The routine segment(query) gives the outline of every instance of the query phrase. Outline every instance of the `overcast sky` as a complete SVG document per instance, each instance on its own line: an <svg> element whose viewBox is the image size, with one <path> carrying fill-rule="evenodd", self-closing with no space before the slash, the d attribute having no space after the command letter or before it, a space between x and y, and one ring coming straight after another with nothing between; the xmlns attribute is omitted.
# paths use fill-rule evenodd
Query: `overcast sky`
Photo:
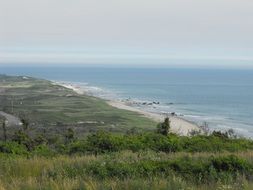
<svg viewBox="0 0 253 190"><path fill-rule="evenodd" d="M243 66L253 66L253 0L70 0L0 0L0 63L20 62L27 63L80 63L145 64L172 64L173 60L197 60L196 64L235 64ZM194 61L181 61L180 64L194 65ZM213 60L211 61L199 61L199 60Z"/></svg>

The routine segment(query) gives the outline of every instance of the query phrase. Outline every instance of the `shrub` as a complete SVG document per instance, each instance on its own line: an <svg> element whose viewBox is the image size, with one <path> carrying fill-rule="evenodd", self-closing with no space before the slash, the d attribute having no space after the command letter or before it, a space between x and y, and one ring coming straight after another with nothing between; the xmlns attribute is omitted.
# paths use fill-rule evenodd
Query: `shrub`
<svg viewBox="0 0 253 190"><path fill-rule="evenodd" d="M21 145L15 142L0 142L0 152L3 153L11 154L22 155L27 155L28 153L27 148L23 145Z"/></svg>
<svg viewBox="0 0 253 190"><path fill-rule="evenodd" d="M159 123L157 127L157 133L167 136L169 133L171 126L170 125L170 121L168 117L166 118L165 119L163 123Z"/></svg>
<svg viewBox="0 0 253 190"><path fill-rule="evenodd" d="M251 165L243 159L237 157L233 155L231 155L224 157L212 158L211 162L212 162L213 167L219 172L221 172L223 171L237 173L235 172L245 173L249 173L253 171L252 169L253 169Z"/></svg>
<svg viewBox="0 0 253 190"><path fill-rule="evenodd" d="M32 152L34 155L39 156L47 157L51 157L55 155L55 152L46 145L40 145L36 147L35 148Z"/></svg>
<svg viewBox="0 0 253 190"><path fill-rule="evenodd" d="M68 150L67 149L68 153L69 154L85 154L89 152L88 150L91 149L90 145L88 145L87 141L79 140L74 142L73 141L70 145L69 143Z"/></svg>
<svg viewBox="0 0 253 190"><path fill-rule="evenodd" d="M100 131L95 134L88 136L87 141L87 151L89 151L95 153L95 154L100 153L112 152L122 150L124 146L124 142L123 137L122 135L114 135L106 132Z"/></svg>

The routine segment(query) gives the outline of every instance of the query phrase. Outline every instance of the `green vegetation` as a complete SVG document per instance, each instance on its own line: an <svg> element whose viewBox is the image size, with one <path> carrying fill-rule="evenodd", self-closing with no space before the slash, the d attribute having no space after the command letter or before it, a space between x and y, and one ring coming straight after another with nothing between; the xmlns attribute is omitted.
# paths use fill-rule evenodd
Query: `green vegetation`
<svg viewBox="0 0 253 190"><path fill-rule="evenodd" d="M78 156L58 156L50 158L46 157L33 157L29 158L19 157L1 157L0 168L0 175L1 177L0 188L9 190L16 189L77 189L172 189L245 189L251 189L253 186L250 180L252 176L252 152L240 154L232 155L225 153L218 155L204 153L191 155L183 153L170 154L166 154L149 151L134 153L130 151L125 151L112 154L105 154L97 156L92 155Z"/></svg>
<svg viewBox="0 0 253 190"><path fill-rule="evenodd" d="M20 117L23 125L12 127L4 124L6 119L0 117L1 132L0 141L0 190L50 190L115 189L131 190L142 189L196 190L219 189L244 189L248 190L253 189L253 140L237 137L232 130L225 132L216 131L204 135L193 131L190 136L179 136L170 132L170 122L168 118L163 122L157 125L149 120L131 112L118 110L110 107L104 101L91 97L77 94L65 88L51 84L47 81L29 78L1 76L0 91L1 110ZM80 124L80 121L93 121Z"/></svg>
<svg viewBox="0 0 253 190"><path fill-rule="evenodd" d="M157 128L157 132L160 134L167 136L169 134L170 128L170 122L169 118L166 118L164 122L159 124L158 124Z"/></svg>
<svg viewBox="0 0 253 190"><path fill-rule="evenodd" d="M229 136L229 133L214 132L209 135L198 135L190 137L184 137L169 133L168 135L160 134L159 130L151 132L141 133L132 133L132 130L124 134L120 134L100 131L81 138L76 137L74 130L70 129L66 130L64 136L59 136L53 140L41 134L36 137L29 136L25 131L27 123L23 122L24 130L19 132L11 139L6 142L0 142L0 188L5 189L114 189L210 189L251 189L253 185L253 141L246 139ZM158 125L158 129L168 123L168 119L163 123Z"/></svg>
<svg viewBox="0 0 253 190"><path fill-rule="evenodd" d="M118 109L110 106L103 100L93 97L85 95L79 95L71 90L55 84L52 84L50 81L37 79L28 77L13 77L0 75L0 110L24 119L29 120L31 130L30 131L36 134L38 132L44 132L49 135L54 134L58 134L70 127L75 128L78 134L88 133L97 131L101 129L114 132L125 132L131 128L135 127L139 130L153 130L156 123L151 120L133 112ZM14 134L9 134L7 135L11 136ZM12 127L9 131L12 131Z"/></svg>

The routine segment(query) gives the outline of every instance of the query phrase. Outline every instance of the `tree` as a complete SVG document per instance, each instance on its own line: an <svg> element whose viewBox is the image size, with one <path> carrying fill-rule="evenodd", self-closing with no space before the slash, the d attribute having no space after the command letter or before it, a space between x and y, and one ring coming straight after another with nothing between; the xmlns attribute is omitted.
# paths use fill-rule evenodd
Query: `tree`
<svg viewBox="0 0 253 190"><path fill-rule="evenodd" d="M46 138L43 134L38 134L33 140L35 144L35 146L44 145L46 145L48 142Z"/></svg>
<svg viewBox="0 0 253 190"><path fill-rule="evenodd" d="M6 124L6 120L4 120L2 124L3 132L3 138L6 143L7 140L7 133Z"/></svg>
<svg viewBox="0 0 253 190"><path fill-rule="evenodd" d="M75 137L74 138L75 135L74 130L72 128L68 128L66 133L65 136L66 142L72 142L73 141Z"/></svg>
<svg viewBox="0 0 253 190"><path fill-rule="evenodd" d="M171 123L169 118L168 117L166 118L165 119L163 123L158 124L157 128L157 132L160 134L167 136L169 134L170 128L170 123Z"/></svg>
<svg viewBox="0 0 253 190"><path fill-rule="evenodd" d="M18 143L18 144L25 145L28 151L30 151L34 149L35 145L35 144L32 138L30 138L23 130L19 130L17 131L16 131L14 135L12 140Z"/></svg>
<svg viewBox="0 0 253 190"><path fill-rule="evenodd" d="M28 119L26 119L22 118L21 121L22 125L22 129L20 129L16 132L15 133L13 137L13 141L15 141L26 146L29 151L33 150L35 145L35 144L32 138L30 137L29 132L29 123Z"/></svg>
<svg viewBox="0 0 253 190"><path fill-rule="evenodd" d="M29 121L27 119L23 118L21 119L22 127L24 132L27 132L29 128Z"/></svg>

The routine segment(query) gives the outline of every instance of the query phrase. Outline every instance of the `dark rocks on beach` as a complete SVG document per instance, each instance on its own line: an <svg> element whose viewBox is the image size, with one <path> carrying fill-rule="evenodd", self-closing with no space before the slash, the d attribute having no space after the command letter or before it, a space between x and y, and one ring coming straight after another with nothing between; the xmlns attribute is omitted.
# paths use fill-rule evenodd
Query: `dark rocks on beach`
<svg viewBox="0 0 253 190"><path fill-rule="evenodd" d="M174 112L171 112L171 116L176 116L178 115Z"/></svg>
<svg viewBox="0 0 253 190"><path fill-rule="evenodd" d="M148 106L153 105L159 105L161 103L159 102L143 102L142 105L150 105Z"/></svg>
<svg viewBox="0 0 253 190"><path fill-rule="evenodd" d="M147 106L158 105L161 103L157 101L156 103L156 101L150 102L145 102L131 101L131 99L126 99L123 101L131 103L133 105L138 105Z"/></svg>

